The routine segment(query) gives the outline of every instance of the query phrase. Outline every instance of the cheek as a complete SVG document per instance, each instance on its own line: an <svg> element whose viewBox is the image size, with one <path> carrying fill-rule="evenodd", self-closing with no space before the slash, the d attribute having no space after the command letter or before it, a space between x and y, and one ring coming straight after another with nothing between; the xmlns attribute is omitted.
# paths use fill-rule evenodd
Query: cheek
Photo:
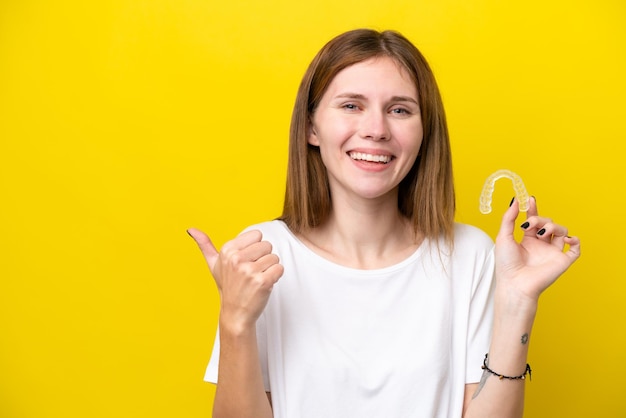
<svg viewBox="0 0 626 418"><path fill-rule="evenodd" d="M421 121L413 128L414 130L413 143L417 153L419 154L422 146L423 144L423 139L424 135L423 128Z"/></svg>
<svg viewBox="0 0 626 418"><path fill-rule="evenodd" d="M422 144L423 146L423 141L422 137L419 137L417 144L418 144L416 148L416 155L420 155L421 154Z"/></svg>
<svg viewBox="0 0 626 418"><path fill-rule="evenodd" d="M421 147L423 143L423 133L421 125L414 125L397 132L398 136L396 138L402 142L403 149L412 154L418 155L420 151Z"/></svg>
<svg viewBox="0 0 626 418"><path fill-rule="evenodd" d="M332 121L328 121L323 125L318 125L314 132L309 135L309 143L313 145L318 146L322 149L326 149L326 152L332 152L333 149L338 150L340 149L342 145L354 135L354 130L349 124L337 119Z"/></svg>

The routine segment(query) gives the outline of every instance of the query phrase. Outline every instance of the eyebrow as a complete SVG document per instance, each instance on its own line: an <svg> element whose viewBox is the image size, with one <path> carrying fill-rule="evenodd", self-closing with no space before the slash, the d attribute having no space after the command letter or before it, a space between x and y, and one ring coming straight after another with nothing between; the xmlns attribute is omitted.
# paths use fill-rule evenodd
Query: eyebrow
<svg viewBox="0 0 626 418"><path fill-rule="evenodd" d="M348 93L342 93L334 97L337 98L345 98L363 100L368 100L363 94L346 92ZM413 98L409 96L392 96L390 101L395 102L410 102L419 105L419 103Z"/></svg>

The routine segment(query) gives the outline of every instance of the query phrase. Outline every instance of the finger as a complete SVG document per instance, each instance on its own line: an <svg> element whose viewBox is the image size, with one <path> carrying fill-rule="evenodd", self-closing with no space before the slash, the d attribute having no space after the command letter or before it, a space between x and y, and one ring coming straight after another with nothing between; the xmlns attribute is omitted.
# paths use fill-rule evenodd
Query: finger
<svg viewBox="0 0 626 418"><path fill-rule="evenodd" d="M519 226L525 231L524 236L537 237L538 232L547 224L552 223L552 219L546 217L536 216L532 216L527 218L525 222Z"/></svg>
<svg viewBox="0 0 626 418"><path fill-rule="evenodd" d="M537 206L536 199L534 196L530 196L528 201L529 205L529 207L527 211L527 218L534 216L538 216L538 210Z"/></svg>
<svg viewBox="0 0 626 418"><path fill-rule="evenodd" d="M213 271L219 253L208 236L203 232L195 228L191 228L186 231L194 240L200 249L208 265L210 270Z"/></svg>
<svg viewBox="0 0 626 418"><path fill-rule="evenodd" d="M267 255L271 254L272 249L272 245L267 241L262 241L258 242L255 242L237 252L232 254L235 263L251 261L254 262Z"/></svg>
<svg viewBox="0 0 626 418"><path fill-rule="evenodd" d="M244 249L257 242L260 242L262 238L262 233L258 230L250 230L242 233L232 240L226 243L222 248L222 252L238 251Z"/></svg>
<svg viewBox="0 0 626 418"><path fill-rule="evenodd" d="M555 224L550 222L538 227L537 236L541 239L547 242L550 242L562 249L564 246L564 238L567 236L568 232L567 228L561 225Z"/></svg>
<svg viewBox="0 0 626 418"><path fill-rule="evenodd" d="M270 266L264 273L268 277L273 281L272 286L281 278L284 272L284 267L280 264L277 263Z"/></svg>
<svg viewBox="0 0 626 418"><path fill-rule="evenodd" d="M279 258L277 255L273 254L268 254L259 258L255 263L256 264L258 269L262 272L266 272L268 270L273 266L279 264Z"/></svg>
<svg viewBox="0 0 626 418"><path fill-rule="evenodd" d="M564 238L564 242L569 245L569 249L565 254L569 257L572 263L577 260L580 256L581 252L580 243L580 239L574 236L574 237L567 236Z"/></svg>
<svg viewBox="0 0 626 418"><path fill-rule="evenodd" d="M271 288L280 278L284 272L284 268L279 262L279 258L274 254L270 254L265 256L260 259L255 263L260 270L265 282Z"/></svg>

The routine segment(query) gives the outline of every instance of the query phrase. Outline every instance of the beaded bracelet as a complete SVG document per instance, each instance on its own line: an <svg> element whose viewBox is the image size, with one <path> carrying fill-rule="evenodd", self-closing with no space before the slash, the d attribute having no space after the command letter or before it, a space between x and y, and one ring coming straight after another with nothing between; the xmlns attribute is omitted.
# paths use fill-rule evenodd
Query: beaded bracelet
<svg viewBox="0 0 626 418"><path fill-rule="evenodd" d="M523 374L518 376L508 376L500 374L490 369L487 365L488 357L488 353L487 353L484 360L483 364L482 369L496 376L501 380L503 379L514 380L524 380L528 373L529 380L532 380L532 371L530 366L527 362L526 368Z"/></svg>

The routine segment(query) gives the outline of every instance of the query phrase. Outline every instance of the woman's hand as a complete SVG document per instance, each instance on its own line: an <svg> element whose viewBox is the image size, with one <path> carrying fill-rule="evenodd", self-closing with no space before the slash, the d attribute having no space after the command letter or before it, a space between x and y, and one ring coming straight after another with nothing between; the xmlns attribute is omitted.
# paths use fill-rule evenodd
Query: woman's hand
<svg viewBox="0 0 626 418"><path fill-rule="evenodd" d="M208 236L198 229L188 229L188 233L196 242L205 258L219 290L221 301L220 328L236 332L253 329L258 319L266 305L273 286L283 274L283 267L279 262L278 256L272 253L272 246L268 241L263 241L261 232L257 230L248 231L227 242L219 253Z"/></svg>
<svg viewBox="0 0 626 418"><path fill-rule="evenodd" d="M541 293L546 289L580 257L580 242L578 238L568 236L568 231L566 227L553 223L551 219L539 216L535 199L530 197L530 204L526 221L521 226L524 231L524 236L519 244L514 237L515 222L519 213L519 206L517 198L503 216L501 227L496 240L495 252L496 258L496 266L497 294L503 294L507 297L519 298L520 302L528 301L536 304Z"/></svg>

